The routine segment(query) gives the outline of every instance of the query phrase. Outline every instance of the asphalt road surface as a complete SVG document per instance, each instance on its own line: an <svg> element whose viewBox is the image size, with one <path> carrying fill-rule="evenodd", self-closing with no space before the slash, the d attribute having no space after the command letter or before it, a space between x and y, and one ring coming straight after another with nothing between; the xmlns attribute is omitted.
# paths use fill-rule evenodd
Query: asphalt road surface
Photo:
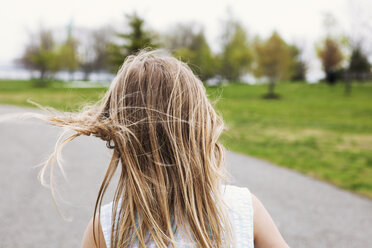
<svg viewBox="0 0 372 248"><path fill-rule="evenodd" d="M110 151L106 148L105 143L96 138L81 136L66 146L63 152L67 182L63 179L59 170L55 169L57 194L59 208L68 221L60 217L54 205L49 189L42 186L38 180L39 167L34 167L43 161L52 150L61 129L44 125L40 122L13 121L0 123L0 248L35 247L39 248L80 247L81 239L86 226L92 215L96 195L110 157ZM248 187L263 203L271 214L283 236L291 247L335 247L339 248L372 247L372 201L300 174L248 156L227 152L227 163L235 185ZM0 105L0 119L2 114L36 110ZM108 202L113 189L105 200Z"/></svg>

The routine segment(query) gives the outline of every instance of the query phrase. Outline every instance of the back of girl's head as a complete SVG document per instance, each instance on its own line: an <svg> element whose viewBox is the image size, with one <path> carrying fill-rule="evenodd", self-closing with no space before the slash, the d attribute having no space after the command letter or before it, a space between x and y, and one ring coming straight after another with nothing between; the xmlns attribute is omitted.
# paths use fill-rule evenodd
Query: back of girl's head
<svg viewBox="0 0 372 248"><path fill-rule="evenodd" d="M179 231L186 232L196 247L227 247L230 241L230 228L220 191L220 184L224 171L224 153L218 139L223 129L222 119L217 115L208 99L202 83L192 72L187 65L158 51L151 51L128 57L125 61L104 97L98 104L85 108L83 112L61 116L52 116L47 119L50 123L67 127L77 132L70 140L80 135L94 135L106 141L108 147L113 149L113 154L97 199L96 210L100 207L103 195L116 169L120 168L120 177L115 194L113 209L113 220L118 217L118 221L113 221L111 242L113 247L129 247L136 242L143 248L150 238L159 247L177 246L177 240L173 231L174 225Z"/></svg>
<svg viewBox="0 0 372 248"><path fill-rule="evenodd" d="M151 154L160 153L164 159L174 159L170 154L180 154L179 149L186 149L182 152L200 153L200 151L211 152L217 143L217 139L223 128L223 124L208 100L202 83L192 72L187 65L173 58L160 54L158 50L151 52L142 52L135 56L128 56L106 95L102 106L100 118L106 121L110 120L113 125L125 128L128 132L122 132L118 135L113 135L113 143L118 146L127 145L129 140L132 145L139 145L138 149L133 150L137 153ZM123 144L119 141L123 133L129 139ZM158 158L151 158L159 162Z"/></svg>

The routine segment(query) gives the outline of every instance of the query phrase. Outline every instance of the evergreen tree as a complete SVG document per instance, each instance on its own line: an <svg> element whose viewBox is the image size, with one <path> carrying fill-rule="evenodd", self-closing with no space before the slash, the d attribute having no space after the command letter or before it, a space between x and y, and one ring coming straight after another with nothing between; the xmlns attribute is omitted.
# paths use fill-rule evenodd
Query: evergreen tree
<svg viewBox="0 0 372 248"><path fill-rule="evenodd" d="M364 53L359 43L352 48L352 52L349 65L345 73L346 74L345 87L345 95L350 95L351 93L352 83L355 79L356 80L360 82L371 78L371 65L366 55Z"/></svg>
<svg viewBox="0 0 372 248"><path fill-rule="evenodd" d="M150 31L146 31L144 28L145 21L141 18L135 13L127 16L126 15L130 30L128 33L118 33L117 38L122 41L120 44L115 43L111 43L108 48L110 56L109 60L111 65L113 66L113 70L116 71L122 64L125 58L130 55L136 53L140 50L144 48L154 48L158 45L154 43L154 39L153 35Z"/></svg>
<svg viewBox="0 0 372 248"><path fill-rule="evenodd" d="M358 45L352 49L351 59L350 57L350 63L347 71L348 75L348 78L354 80L362 80L369 79L371 76L371 65L367 57L363 52L360 46Z"/></svg>

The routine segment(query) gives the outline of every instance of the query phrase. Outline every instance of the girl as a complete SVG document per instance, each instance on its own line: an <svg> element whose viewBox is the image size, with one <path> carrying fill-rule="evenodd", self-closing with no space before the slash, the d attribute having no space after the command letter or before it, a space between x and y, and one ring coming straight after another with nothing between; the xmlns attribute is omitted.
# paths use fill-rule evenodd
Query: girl
<svg viewBox="0 0 372 248"><path fill-rule="evenodd" d="M192 72L187 65L171 57L165 56L157 51L143 52L135 56L129 56L124 63L103 99L96 104L85 108L82 112L48 116L45 120L54 125L63 126L76 132L65 140L51 157L49 161L53 161L64 144L81 135L94 135L107 142L107 147L113 150L112 157L97 197L94 214L85 232L82 247L116 248L137 247L203 247L214 248L237 247L288 247L266 210L257 198L246 189L222 184L222 180L226 178L224 159L224 149L217 140L224 129L223 121L216 113L208 99L202 83ZM115 172L120 167L120 178L116 188L114 199L110 204L101 206L103 196Z"/></svg>

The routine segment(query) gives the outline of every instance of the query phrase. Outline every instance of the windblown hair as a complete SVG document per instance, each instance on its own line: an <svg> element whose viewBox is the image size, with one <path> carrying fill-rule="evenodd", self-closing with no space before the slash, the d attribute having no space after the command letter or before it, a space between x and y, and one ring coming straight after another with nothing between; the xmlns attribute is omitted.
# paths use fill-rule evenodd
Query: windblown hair
<svg viewBox="0 0 372 248"><path fill-rule="evenodd" d="M186 233L191 247L232 247L232 228L221 193L221 183L225 176L224 149L217 140L224 129L223 122L208 99L203 85L186 64L156 51L143 51L135 56L128 56L104 97L97 103L86 107L78 113L65 113L46 117L49 123L75 131L73 135L69 136L51 156L46 166L53 163L62 146L80 135L94 135L107 142L107 147L114 150L97 198L94 216L98 215L104 194L115 172L120 167L120 177L114 194L111 239L111 247L123 248L130 247L137 243L139 247L147 247L150 241L155 242L157 247L177 247L176 233L181 232Z"/></svg>

